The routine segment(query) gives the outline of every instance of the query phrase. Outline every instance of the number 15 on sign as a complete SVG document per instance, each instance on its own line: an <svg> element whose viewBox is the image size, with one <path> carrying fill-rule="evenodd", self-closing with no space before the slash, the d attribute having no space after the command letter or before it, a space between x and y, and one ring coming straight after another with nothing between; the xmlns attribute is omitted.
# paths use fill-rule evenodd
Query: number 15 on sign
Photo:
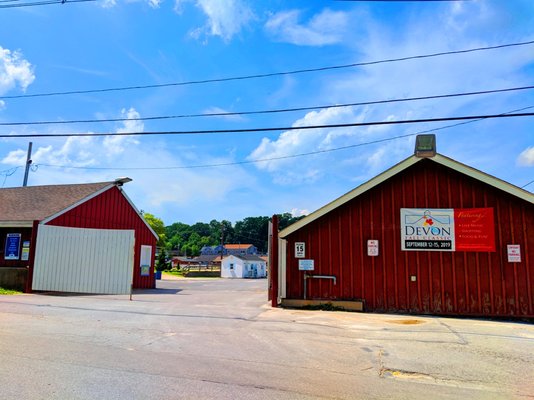
<svg viewBox="0 0 534 400"><path fill-rule="evenodd" d="M305 258L305 242L295 242L295 258Z"/></svg>

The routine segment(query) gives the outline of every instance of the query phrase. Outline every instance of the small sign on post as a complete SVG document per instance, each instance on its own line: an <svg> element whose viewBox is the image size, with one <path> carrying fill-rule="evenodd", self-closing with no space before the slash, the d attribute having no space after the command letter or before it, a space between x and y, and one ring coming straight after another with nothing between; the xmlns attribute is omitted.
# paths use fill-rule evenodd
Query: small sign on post
<svg viewBox="0 0 534 400"><path fill-rule="evenodd" d="M295 242L295 258L304 258L305 256L305 242Z"/></svg>
<svg viewBox="0 0 534 400"><path fill-rule="evenodd" d="M310 259L303 259L299 260L299 270L304 271L313 271L314 269L314 260Z"/></svg>
<svg viewBox="0 0 534 400"><path fill-rule="evenodd" d="M521 254L520 245L507 245L507 248L508 262L513 263L520 263L521 261Z"/></svg>
<svg viewBox="0 0 534 400"><path fill-rule="evenodd" d="M368 240L367 243L367 255L370 256L378 256L379 254L379 241L377 240Z"/></svg>

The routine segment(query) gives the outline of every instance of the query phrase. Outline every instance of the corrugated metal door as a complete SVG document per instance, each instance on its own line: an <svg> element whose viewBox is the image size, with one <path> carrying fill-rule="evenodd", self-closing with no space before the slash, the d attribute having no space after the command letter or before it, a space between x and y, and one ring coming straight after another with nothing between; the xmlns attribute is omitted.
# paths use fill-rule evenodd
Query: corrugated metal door
<svg viewBox="0 0 534 400"><path fill-rule="evenodd" d="M133 273L134 245L135 239L133 230L116 230L73 228L39 225L37 239L32 287L33 290L57 291L79 293L122 294L128 294L132 283Z"/></svg>

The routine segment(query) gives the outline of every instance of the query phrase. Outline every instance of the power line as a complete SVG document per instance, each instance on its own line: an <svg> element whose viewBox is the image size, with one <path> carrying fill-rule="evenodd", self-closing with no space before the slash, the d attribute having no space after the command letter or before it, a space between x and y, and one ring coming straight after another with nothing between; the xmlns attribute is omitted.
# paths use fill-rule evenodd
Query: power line
<svg viewBox="0 0 534 400"><path fill-rule="evenodd" d="M48 0L50 1L29 2L23 3L25 2L21 2L14 4L0 4L0 8L18 8L23 7L40 6L45 5L64 4L71 3L90 2L97 1L95 0ZM4 0L5 2L14 1L19 1L17 0Z"/></svg>
<svg viewBox="0 0 534 400"><path fill-rule="evenodd" d="M468 1L472 1L470 0L334 0L332 1L343 2L453 2Z"/></svg>
<svg viewBox="0 0 534 400"><path fill-rule="evenodd" d="M3 171L0 171L0 176L3 175L4 175L4 177L3 182L1 187L3 188L5 185L6 181L8 177L13 175L21 166L17 166Z"/></svg>
<svg viewBox="0 0 534 400"><path fill-rule="evenodd" d="M500 89L470 92L425 96L398 99L382 100L359 102L331 105L324 105L267 110L228 112L194 114L190 114L128 118L93 119L77 120L47 121L13 122L0 122L0 126L42 125L63 124L88 123L120 122L129 121L144 121L202 117L222 117L265 114L305 111L320 109L339 108L355 106L360 106L404 102L436 99L499 93L534 89L534 86L519 87Z"/></svg>
<svg viewBox="0 0 534 400"><path fill-rule="evenodd" d="M304 126L251 128L241 129L199 130L169 131L135 132L127 132L85 133L80 133L74 134L70 133L32 134L0 134L0 138L20 138L43 137L49 138L58 137L90 137L113 136L130 136L179 135L215 134L236 133L244 133L263 132L282 131L299 130L322 129L345 128L367 126L390 125L441 122L448 121L471 120L500 118L519 117L527 117L534 116L534 113L516 113L512 114L494 114L471 116L445 117L407 120L389 121L378 121L355 123L338 124L316 125Z"/></svg>
<svg viewBox="0 0 534 400"><path fill-rule="evenodd" d="M248 164L272 161L302 157L349 149L368 145L381 143L414 136L421 134L447 129L458 126L477 122L485 119L485 117L444 126L428 130L419 131L414 133L396 136L389 138L385 138L367 142L344 146L335 148L283 156L260 159L233 162L212 164L182 166L166 167L129 167L123 168L115 167L86 167L66 166L47 164L37 164L34 166L40 166L71 169L98 170L165 170L188 169L208 168ZM504 115L534 108L534 106L530 106L524 108L510 111L502 114ZM528 186L531 182L524 186Z"/></svg>
<svg viewBox="0 0 534 400"><path fill-rule="evenodd" d="M161 84L143 85L99 89L79 90L18 95L4 96L0 96L0 99L15 99L66 95L111 92L117 91L145 89L202 84L264 78L325 71L343 69L387 63L443 56L446 55L461 54L527 45L533 44L534 40L531 41L519 42L500 45L475 48L444 52L440 52L422 55L410 56L373 61L322 67L270 73L231 77L178 82ZM71 0L74 1L94 1L92 0Z"/></svg>

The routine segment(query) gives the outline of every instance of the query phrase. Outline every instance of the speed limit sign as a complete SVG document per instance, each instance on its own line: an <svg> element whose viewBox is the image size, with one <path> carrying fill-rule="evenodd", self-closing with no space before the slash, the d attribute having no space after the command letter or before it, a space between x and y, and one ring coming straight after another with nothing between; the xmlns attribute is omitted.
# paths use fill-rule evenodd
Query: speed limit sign
<svg viewBox="0 0 534 400"><path fill-rule="evenodd" d="M305 258L305 242L295 242L295 258Z"/></svg>

